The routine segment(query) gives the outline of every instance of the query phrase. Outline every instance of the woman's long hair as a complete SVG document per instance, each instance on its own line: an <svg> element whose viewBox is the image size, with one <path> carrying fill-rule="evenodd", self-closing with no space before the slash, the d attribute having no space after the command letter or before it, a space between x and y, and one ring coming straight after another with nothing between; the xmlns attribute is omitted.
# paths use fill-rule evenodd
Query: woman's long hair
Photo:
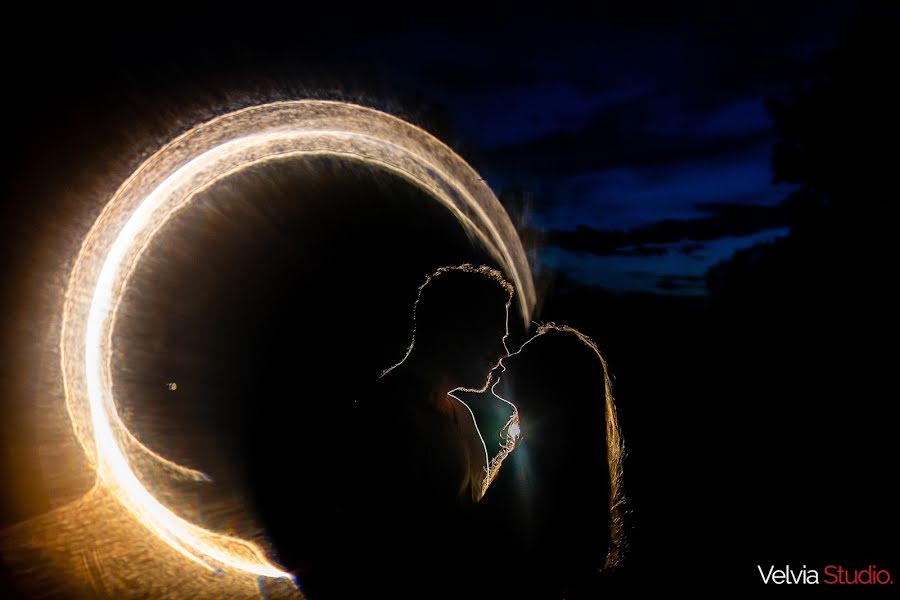
<svg viewBox="0 0 900 600"><path fill-rule="evenodd" d="M625 453L625 447L612 391L612 384L607 363L595 342L585 334L572 327L549 322L539 326L535 336L539 336L551 331L567 332L574 335L595 353L602 366L604 394L603 402L605 414L607 459L609 476L609 504L610 546L603 567L605 569L611 569L621 562L625 548L625 531L623 514L625 501L623 476Z"/></svg>
<svg viewBox="0 0 900 600"><path fill-rule="evenodd" d="M623 520L625 501L623 474L625 447L612 392L612 385L606 361L593 340L575 328L550 322L539 325L535 335L523 344L519 351L511 355L511 360L520 360L521 375L528 380L525 395L537 396L530 407L521 405L523 415L517 409L505 427L506 439L499 454L492 460L485 482L485 491L498 474L504 459L515 450L520 425L524 439L528 439L533 427L541 428L541 422L551 418L556 426L575 428L592 421L589 414L599 421L601 411L605 424L605 458L595 457L598 463L604 463L608 472L608 520L609 528L608 547L599 569L612 570L622 559L626 543L625 528ZM585 380L588 386L577 395L582 396L591 389L602 388L602 405L590 406L587 414L573 410L560 418L560 408L568 410L574 407L557 403L557 394L573 391L571 386L580 387L577 381L565 381L558 379L541 383L546 378L544 369L546 356L534 350L543 345L545 350L550 349L554 358L574 361L563 363L567 369L582 370L589 379L599 375L602 379L599 387L596 381ZM564 341L568 335L573 336L592 352L591 358L578 349L571 356L565 354L566 349L574 349L570 342ZM566 335L556 339L556 343L540 342L532 346L533 342L553 332ZM560 431L550 432L546 431L536 433L539 438L548 433L559 435ZM551 442L544 450L551 451L559 444ZM592 402L591 397L583 397L575 402ZM556 442L565 443L569 438L557 438ZM505 400L515 406L516 398Z"/></svg>

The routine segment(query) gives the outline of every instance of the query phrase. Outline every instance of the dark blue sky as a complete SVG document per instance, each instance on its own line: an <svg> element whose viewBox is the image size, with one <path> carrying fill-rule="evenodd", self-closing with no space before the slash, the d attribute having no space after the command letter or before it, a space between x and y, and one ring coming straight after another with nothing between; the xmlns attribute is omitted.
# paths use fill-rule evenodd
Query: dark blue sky
<svg viewBox="0 0 900 600"><path fill-rule="evenodd" d="M769 159L776 136L764 105L766 97L782 96L815 77L818 55L836 46L855 14L852 5L795 6L755 6L751 11L697 9L618 10L583 16L491 15L483 23L413 24L366 38L368 62L391 84L421 95L424 101L444 106L461 143L496 192L508 202L516 190L526 206L524 225L539 230L549 242L538 254L539 264L561 269L582 282L615 290L684 294L703 294L705 270L740 249L787 233L785 218L775 207L791 188L772 185Z"/></svg>
<svg viewBox="0 0 900 600"><path fill-rule="evenodd" d="M391 13L380 5L363 8L292 5L254 13L198 12L172 23L168 13L141 16L139 32L124 26L88 34L77 28L42 40L46 51L27 63L11 62L19 106L43 115L65 109L77 132L111 114L156 119L180 112L200 95L227 107L230 93L244 103L273 97L253 90L258 81L274 81L275 97L314 95L363 100L388 110L422 112L439 125L434 131L459 150L486 179L522 227L544 242L535 256L537 266L557 268L583 283L615 290L702 295L706 269L738 250L786 233L786 214L776 206L791 188L772 185L769 158L777 137L763 104L767 97L783 97L818 76L819 55L837 46L863 12L856 2L797 2L757 2L737 8L733 3L594 4L569 11L563 4L542 10L435 5ZM24 140L36 138L30 127L19 133ZM58 101L62 92L74 101Z"/></svg>

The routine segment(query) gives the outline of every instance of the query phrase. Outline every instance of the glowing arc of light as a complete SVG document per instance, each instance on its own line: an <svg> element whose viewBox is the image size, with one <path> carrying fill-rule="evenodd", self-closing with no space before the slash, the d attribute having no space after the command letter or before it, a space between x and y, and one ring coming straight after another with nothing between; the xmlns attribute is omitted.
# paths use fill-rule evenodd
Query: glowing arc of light
<svg viewBox="0 0 900 600"><path fill-rule="evenodd" d="M223 115L187 131L148 158L116 191L86 236L75 261L66 292L60 340L61 362L67 407L78 439L97 471L98 478L141 523L185 557L211 568L215 565L259 576L292 577L268 560L261 548L252 542L207 530L187 521L159 502L137 476L141 466L149 462L161 464L173 473L201 480L204 474L167 460L141 444L120 418L112 391L112 338L117 313L130 278L150 242L176 212L185 207L198 194L229 175L253 165L282 158L315 155L342 156L390 170L406 178L451 210L466 229L477 236L514 282L519 294L520 310L527 323L534 301L533 283L521 243L507 214L481 178L454 152L421 129L392 116L357 105L322 101L295 101L258 105Z"/></svg>

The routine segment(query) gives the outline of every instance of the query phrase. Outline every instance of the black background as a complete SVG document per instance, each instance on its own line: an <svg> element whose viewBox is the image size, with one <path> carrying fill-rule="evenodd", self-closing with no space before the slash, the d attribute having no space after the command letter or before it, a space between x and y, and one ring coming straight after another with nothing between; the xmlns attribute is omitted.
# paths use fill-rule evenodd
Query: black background
<svg viewBox="0 0 900 600"><path fill-rule="evenodd" d="M897 98L888 85L896 70L896 21L872 25L842 47L822 84L774 114L780 142L772 163L774 172L802 189L785 203L791 233L780 241L747 251L708 273L703 297L614 293L550 273L540 279L543 300L537 319L572 324L594 337L609 362L628 452L626 467L630 550L620 571L606 582L618 590L652 587L762 591L755 565L887 567L896 575L896 460L893 263ZM27 474L37 464L28 393L42 310L53 310L40 295L58 282L42 279L66 262L101 204L93 193L110 193L147 152L200 119L257 101L310 96L354 101L399 114L449 142L480 170L479 153L453 131L451 115L414 91L389 85L391 63L356 60L343 39L440 21L450 28L466 26L467 20L443 11L393 15L358 14L353 20L297 9L253 19L272 28L248 26L235 36L242 15L199 12L131 19L133 30L93 24L3 40L6 72L2 233L4 338L2 426L7 455L1 466L24 487L30 503L8 501L0 523L7 525L43 511L40 476ZM482 258L445 212L389 177L330 160L252 173L209 195L231 199L232 214L213 211L179 221L170 241L137 276L155 291L132 298L133 353L156 349L148 369L122 379L122 385L158 394L155 414L144 425L205 419L202 429L214 442L173 442L173 457L210 468L245 461L233 423L260 382L281 391L262 398L264 414L288 415L309 398L332 395L343 366L320 378L322 365L349 364L359 380L400 358L408 335L409 304L422 274L438 263ZM174 402L158 384L171 374L196 403ZM477 16L479 30L501 27L508 12ZM550 44L571 14L546 21ZM296 348L296 331L318 341L313 347ZM266 198L268 209L254 213L254 198ZM341 27L326 31L311 24L338 21ZM319 198L297 210L293 198ZM224 407L211 412L206 401L213 396ZM356 209L335 211L336 202Z"/></svg>

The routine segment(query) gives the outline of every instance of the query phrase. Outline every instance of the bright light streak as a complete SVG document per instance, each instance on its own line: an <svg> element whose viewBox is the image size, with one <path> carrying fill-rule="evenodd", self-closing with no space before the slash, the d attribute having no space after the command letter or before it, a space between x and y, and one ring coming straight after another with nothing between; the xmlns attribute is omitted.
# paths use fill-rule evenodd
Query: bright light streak
<svg viewBox="0 0 900 600"><path fill-rule="evenodd" d="M445 145L418 127L379 111L346 103L322 101L291 101L254 106L226 114L192 128L149 157L115 192L84 240L71 273L64 303L60 349L67 408L78 438L104 486L153 533L183 555L210 568L227 568L267 577L292 577L268 560L261 548L249 541L210 531L187 521L157 500L138 475L148 463L161 464L174 474L195 479L206 478L202 473L174 463L143 446L121 421L112 392L112 337L118 310L130 278L154 236L199 193L232 174L253 165L285 158L319 155L337 156L366 163L397 173L446 206L501 265L516 287L521 315L527 324L535 299L532 277L518 236L505 210L475 171Z"/></svg>

